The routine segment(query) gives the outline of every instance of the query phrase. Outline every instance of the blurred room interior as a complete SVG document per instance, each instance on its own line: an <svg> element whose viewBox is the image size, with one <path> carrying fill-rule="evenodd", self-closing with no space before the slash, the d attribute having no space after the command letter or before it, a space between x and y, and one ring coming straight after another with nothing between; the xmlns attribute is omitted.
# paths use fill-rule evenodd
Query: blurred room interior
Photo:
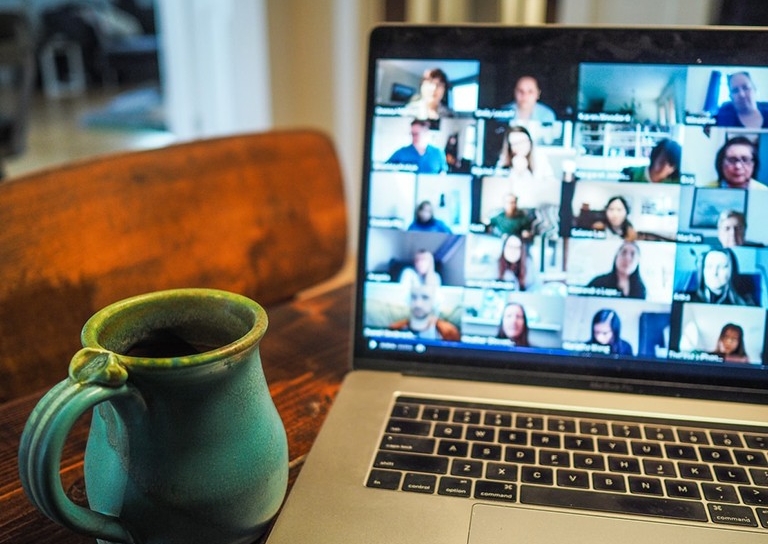
<svg viewBox="0 0 768 544"><path fill-rule="evenodd" d="M362 121L366 34L373 25L386 21L458 23L463 22L521 24L556 23L579 24L759 24L766 21L764 2L730 0L459 0L149 0L0 0L0 13L19 11L29 20L29 35L24 38L31 52L32 80L26 97L11 99L0 93L0 117L22 124L20 141L14 150L5 151L5 179L12 179L27 172L102 153L156 147L178 141L272 128L313 127L328 132L336 143L345 176L353 249L358 199L357 192ZM0 64L0 87L20 86L11 68ZM16 39L12 31L0 30L2 40ZM0 136L9 130L0 126Z"/></svg>

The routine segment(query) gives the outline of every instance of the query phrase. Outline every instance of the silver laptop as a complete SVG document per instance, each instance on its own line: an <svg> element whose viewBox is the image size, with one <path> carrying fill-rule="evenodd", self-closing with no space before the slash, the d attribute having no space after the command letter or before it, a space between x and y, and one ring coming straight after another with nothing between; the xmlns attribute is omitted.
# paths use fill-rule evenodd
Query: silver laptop
<svg viewBox="0 0 768 544"><path fill-rule="evenodd" d="M353 366L272 531L269 543L582 543L633 542L764 543L768 540L768 356L766 352L768 292L768 101L768 30L742 29L383 26L370 34L359 260L353 334Z"/></svg>

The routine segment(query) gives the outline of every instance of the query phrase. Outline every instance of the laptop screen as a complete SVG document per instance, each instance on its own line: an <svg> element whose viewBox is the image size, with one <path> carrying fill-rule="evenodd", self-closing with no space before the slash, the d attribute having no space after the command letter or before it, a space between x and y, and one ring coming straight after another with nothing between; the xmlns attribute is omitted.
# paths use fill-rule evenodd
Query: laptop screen
<svg viewBox="0 0 768 544"><path fill-rule="evenodd" d="M370 45L355 343L357 365L418 372L509 380L578 381L589 387L632 389L674 384L703 395L767 390L768 222L768 31L739 29L496 27L384 26L372 31Z"/></svg>

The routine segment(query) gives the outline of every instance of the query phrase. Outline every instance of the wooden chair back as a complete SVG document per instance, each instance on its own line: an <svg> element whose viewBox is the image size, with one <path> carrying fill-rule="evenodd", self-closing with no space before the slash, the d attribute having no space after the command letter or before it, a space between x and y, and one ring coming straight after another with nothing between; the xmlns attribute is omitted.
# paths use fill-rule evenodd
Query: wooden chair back
<svg viewBox="0 0 768 544"><path fill-rule="evenodd" d="M80 329L90 315L110 303L140 293L176 287L215 287L247 295L266 306L287 300L300 291L332 277L343 265L347 252L346 210L341 172L334 148L327 136L313 131L277 131L209 139L101 157L41 171L0 183L0 402L57 382L65 377L69 360L79 347Z"/></svg>

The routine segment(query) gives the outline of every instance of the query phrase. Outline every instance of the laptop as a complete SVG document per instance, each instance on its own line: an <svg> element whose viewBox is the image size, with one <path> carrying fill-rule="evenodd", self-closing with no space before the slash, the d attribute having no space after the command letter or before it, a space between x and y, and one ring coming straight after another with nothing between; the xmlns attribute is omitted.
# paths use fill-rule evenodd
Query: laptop
<svg viewBox="0 0 768 544"><path fill-rule="evenodd" d="M419 26L378 26L370 34L363 157L361 222L351 369L269 537L269 543L583 543L633 542L764 543L768 538L768 274L768 101L768 30L746 28Z"/></svg>

